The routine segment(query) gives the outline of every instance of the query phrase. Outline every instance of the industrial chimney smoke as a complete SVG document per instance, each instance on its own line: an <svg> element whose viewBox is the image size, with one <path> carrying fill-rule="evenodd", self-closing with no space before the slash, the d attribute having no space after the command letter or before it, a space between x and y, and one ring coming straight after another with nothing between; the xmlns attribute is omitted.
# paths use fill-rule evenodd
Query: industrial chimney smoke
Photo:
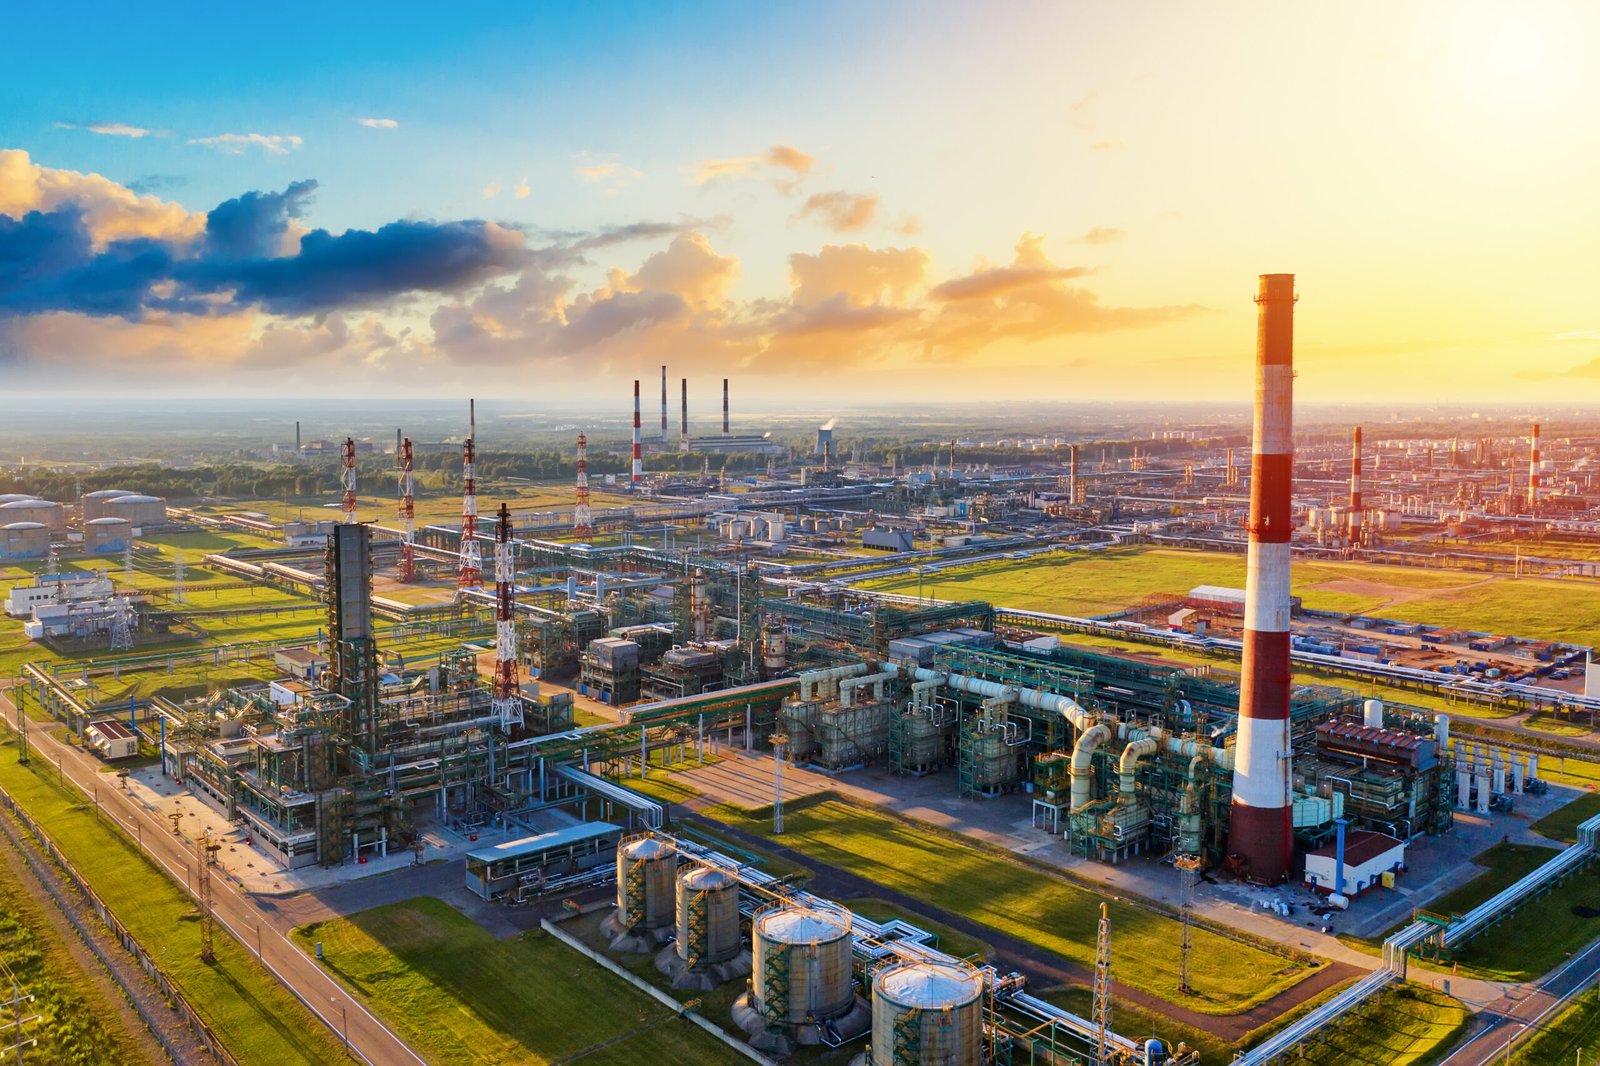
<svg viewBox="0 0 1600 1066"><path fill-rule="evenodd" d="M1275 885L1286 878L1291 851L1289 691L1290 687L1290 549L1293 460L1292 417L1294 275L1270 273L1259 278L1258 333L1244 644L1229 848L1242 862L1251 881Z"/></svg>

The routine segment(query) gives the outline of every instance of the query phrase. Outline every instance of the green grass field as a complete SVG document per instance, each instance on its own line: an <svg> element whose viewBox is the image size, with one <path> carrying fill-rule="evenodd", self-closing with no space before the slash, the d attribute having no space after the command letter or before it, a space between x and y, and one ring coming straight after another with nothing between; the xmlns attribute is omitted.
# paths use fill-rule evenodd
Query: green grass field
<svg viewBox="0 0 1600 1066"><path fill-rule="evenodd" d="M1594 907L1597 897L1594 874L1584 870L1544 895L1530 901L1456 952L1461 971L1490 980L1528 981L1558 966L1567 956L1600 935L1600 914L1586 917L1583 911ZM1501 843L1479 855L1474 862L1486 868L1484 873L1432 903L1428 910L1443 914L1461 914L1488 899L1555 855L1553 849Z"/></svg>
<svg viewBox="0 0 1600 1066"><path fill-rule="evenodd" d="M420 898L305 927L293 934L304 945L322 942L328 971L365 998L371 1008L424 1057L437 1063L542 1064L580 1060L587 1066L626 1066L641 1063L737 1064L748 1060L547 934L535 931L500 941L438 899Z"/></svg>
<svg viewBox="0 0 1600 1066"><path fill-rule="evenodd" d="M835 800L786 812L783 844L804 854L858 874L888 888L922 898L1086 966L1092 966L1100 904L1106 899L1096 891L927 828ZM1303 979L1313 966L1201 928L1195 931L1191 973L1200 995L1181 998L1177 988L1179 924L1173 917L1118 899L1110 904L1118 949L1118 979L1128 985L1209 1013L1228 1014L1247 1009ZM750 832L770 836L770 819L721 806L708 813Z"/></svg>
<svg viewBox="0 0 1600 1066"><path fill-rule="evenodd" d="M1303 1058L1294 1059L1315 1066L1416 1066L1433 1062L1460 1037L1470 1023L1470 1014L1460 1002L1428 987L1408 984L1382 996L1375 1005L1339 1026L1325 1031L1319 1041L1305 1045Z"/></svg>
<svg viewBox="0 0 1600 1066"><path fill-rule="evenodd" d="M1512 1062L1520 1066L1591 1066L1600 1054L1600 990L1591 987L1551 1018L1525 1043L1513 1048Z"/></svg>
<svg viewBox="0 0 1600 1066"><path fill-rule="evenodd" d="M1534 823L1530 828L1553 840L1568 844L1575 843L1577 838L1577 826L1582 822L1600 813L1600 794L1592 793L1578 797L1571 802Z"/></svg>
<svg viewBox="0 0 1600 1066"><path fill-rule="evenodd" d="M76 957L70 951L35 899L17 882L11 868L0 866L0 983L3 999L11 999L10 980L14 977L23 993L36 997L25 1005L25 1013L39 1014L39 1019L25 1027L25 1035L40 1042L25 1051L27 1061L67 1064L71 1066L99 1066L104 1063L151 1063L110 1005L97 994L98 989Z"/></svg>
<svg viewBox="0 0 1600 1066"><path fill-rule="evenodd" d="M1375 614L1392 619L1588 644L1600 625L1600 589L1588 582L1508 577L1358 563L1295 561L1292 588L1308 609ZM1243 587L1246 565L1243 555L1172 549L1128 548L1094 553L1064 552L1038 556L1024 562L997 560L925 574L919 591L925 596L955 600L981 599L1003 606L1091 617L1132 607L1153 594L1182 593L1199 584ZM864 582L865 587L916 595L920 588L915 574Z"/></svg>
<svg viewBox="0 0 1600 1066"><path fill-rule="evenodd" d="M265 1066L315 1065L344 1060L345 1054L328 1029L229 935L217 935L215 964L207 965L198 960L200 931L192 901L123 834L101 819L77 791L57 785L54 770L37 757L27 768L16 763L15 737L8 735L0 746L0 784L49 832L68 858L96 889L139 941L164 961L166 971L241 1063Z"/></svg>

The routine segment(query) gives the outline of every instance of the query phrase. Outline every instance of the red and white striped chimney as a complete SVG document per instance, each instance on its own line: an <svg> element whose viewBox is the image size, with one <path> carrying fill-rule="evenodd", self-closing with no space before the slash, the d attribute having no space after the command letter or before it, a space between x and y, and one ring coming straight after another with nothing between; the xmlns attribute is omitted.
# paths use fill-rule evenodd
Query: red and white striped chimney
<svg viewBox="0 0 1600 1066"><path fill-rule="evenodd" d="M1536 510L1539 496L1541 455L1540 444L1540 426L1536 421L1532 428L1532 441L1528 493L1527 499L1530 510Z"/></svg>
<svg viewBox="0 0 1600 1066"><path fill-rule="evenodd" d="M722 382L723 388L723 410L722 433L724 437L728 436L730 431L729 424L729 379L724 378Z"/></svg>
<svg viewBox="0 0 1600 1066"><path fill-rule="evenodd" d="M1349 539L1352 544L1357 544L1362 540L1363 512L1361 474L1362 454L1362 430L1360 426L1356 426L1353 431L1352 456L1352 470L1350 482L1349 515L1348 521Z"/></svg>
<svg viewBox="0 0 1600 1066"><path fill-rule="evenodd" d="M634 397L633 418L631 488L636 491L641 480L642 470L641 423L640 381L636 379L634 383Z"/></svg>
<svg viewBox="0 0 1600 1066"><path fill-rule="evenodd" d="M1257 366L1242 680L1235 756L1229 849L1243 860L1250 881L1274 884L1286 879L1292 847L1289 705L1290 673L1290 550L1293 459L1292 426L1294 275L1270 273L1259 278Z"/></svg>

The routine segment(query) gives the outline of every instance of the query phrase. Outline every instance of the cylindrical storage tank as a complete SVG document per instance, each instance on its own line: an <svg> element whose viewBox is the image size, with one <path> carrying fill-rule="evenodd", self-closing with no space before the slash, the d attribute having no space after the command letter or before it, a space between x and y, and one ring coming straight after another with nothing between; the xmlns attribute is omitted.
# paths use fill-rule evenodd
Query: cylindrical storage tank
<svg viewBox="0 0 1600 1066"><path fill-rule="evenodd" d="M873 980L872 1005L871 1061L876 1066L980 1066L982 1059L982 1008L983 978L978 972L954 964L907 961L881 969Z"/></svg>
<svg viewBox="0 0 1600 1066"><path fill-rule="evenodd" d="M164 499L142 495L125 495L108 501L105 505L105 515L125 518L136 526L159 525L166 523L166 503Z"/></svg>
<svg viewBox="0 0 1600 1066"><path fill-rule="evenodd" d="M1448 715L1438 714L1435 719L1435 739L1438 752L1440 756L1446 755L1450 741L1450 734L1449 730L1450 722Z"/></svg>
<svg viewBox="0 0 1600 1066"><path fill-rule="evenodd" d="M855 1001L851 977L852 941L850 933L853 917L847 909L815 905L809 908L787 907L760 914L754 924L752 989L759 1009L771 1021L778 1024L804 1024L809 1019L826 1019L848 1012Z"/></svg>
<svg viewBox="0 0 1600 1066"><path fill-rule="evenodd" d="M0 558L38 558L48 555L50 546L50 529L41 522L12 522L0 528Z"/></svg>
<svg viewBox="0 0 1600 1066"><path fill-rule="evenodd" d="M1363 723L1366 728L1382 729L1384 723L1382 702L1376 699L1366 699L1363 705Z"/></svg>
<svg viewBox="0 0 1600 1066"><path fill-rule="evenodd" d="M18 522L40 522L53 530L59 530L65 528L64 509L59 503L33 498L24 498L0 504L0 523L7 524Z"/></svg>
<svg viewBox="0 0 1600 1066"><path fill-rule="evenodd" d="M84 547L87 552L96 553L108 553L124 551L129 547L132 541L132 524L125 518L108 516L91 520L84 524Z"/></svg>
<svg viewBox="0 0 1600 1066"><path fill-rule="evenodd" d="M676 848L667 843L647 836L626 843L617 853L617 892L618 924L626 929L659 929L672 925L674 920L674 882L677 858Z"/></svg>
<svg viewBox="0 0 1600 1066"><path fill-rule="evenodd" d="M113 499L135 495L131 490L113 489L103 489L83 494L79 501L80 518L85 522L107 515L106 506Z"/></svg>
<svg viewBox="0 0 1600 1066"><path fill-rule="evenodd" d="M730 872L709 866L696 866L680 872L677 882L677 919L676 952L691 970L698 970L732 958L738 954L741 944L738 882Z"/></svg>
<svg viewBox="0 0 1600 1066"><path fill-rule="evenodd" d="M25 494L10 493L8 494L0 494L0 505L20 501L38 499L36 497Z"/></svg>

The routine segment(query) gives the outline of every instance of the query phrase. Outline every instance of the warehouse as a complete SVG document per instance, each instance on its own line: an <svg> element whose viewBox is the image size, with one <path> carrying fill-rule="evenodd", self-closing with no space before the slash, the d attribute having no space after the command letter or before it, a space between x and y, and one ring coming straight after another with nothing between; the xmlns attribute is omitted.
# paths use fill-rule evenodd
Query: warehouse
<svg viewBox="0 0 1600 1066"><path fill-rule="evenodd" d="M138 756L138 740L136 734L125 723L108 719L88 726L84 731L84 737L87 744L108 762Z"/></svg>
<svg viewBox="0 0 1600 1066"><path fill-rule="evenodd" d="M1339 846L1331 843L1307 854L1304 879L1306 885L1316 891L1328 894L1338 893L1350 898L1383 883L1383 874L1400 872L1404 867L1405 843L1387 834L1365 831L1349 833L1343 846L1344 860L1342 881L1337 872Z"/></svg>

